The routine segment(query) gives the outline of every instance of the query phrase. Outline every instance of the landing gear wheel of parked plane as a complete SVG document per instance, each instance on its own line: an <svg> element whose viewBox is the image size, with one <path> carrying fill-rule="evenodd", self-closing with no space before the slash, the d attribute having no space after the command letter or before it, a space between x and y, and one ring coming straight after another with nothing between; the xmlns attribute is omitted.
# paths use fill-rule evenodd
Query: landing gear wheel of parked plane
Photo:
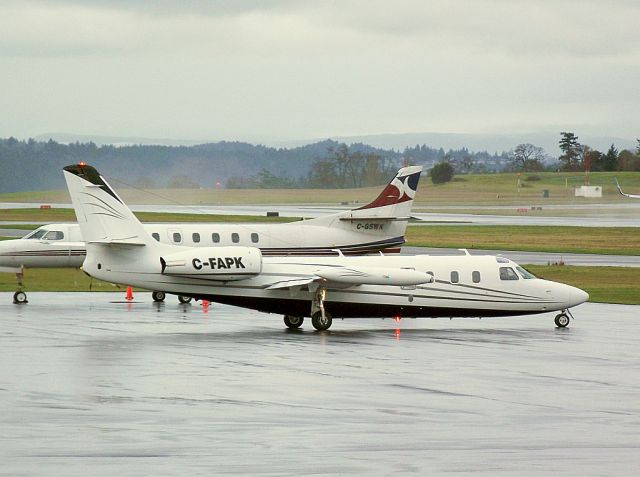
<svg viewBox="0 0 640 477"><path fill-rule="evenodd" d="M570 320L569 316L565 313L561 313L556 316L554 320L555 323L558 328L564 328L569 324Z"/></svg>
<svg viewBox="0 0 640 477"><path fill-rule="evenodd" d="M287 327L292 329L296 329L301 327L304 321L304 318L299 316L285 315L284 318L284 322Z"/></svg>
<svg viewBox="0 0 640 477"><path fill-rule="evenodd" d="M322 311L316 311L312 316L312 324L317 331L323 331L329 329L332 323L332 318L325 310L324 317Z"/></svg>
<svg viewBox="0 0 640 477"><path fill-rule="evenodd" d="M183 304L187 304L191 302L192 300L192 298L187 296L179 295L178 296L178 301Z"/></svg>
<svg viewBox="0 0 640 477"><path fill-rule="evenodd" d="M153 292L152 293L152 299L156 302L162 302L165 300L166 296L165 292L159 291L155 291Z"/></svg>
<svg viewBox="0 0 640 477"><path fill-rule="evenodd" d="M28 303L27 296L25 292L21 291L16 291L13 296L13 300L14 304L21 304Z"/></svg>

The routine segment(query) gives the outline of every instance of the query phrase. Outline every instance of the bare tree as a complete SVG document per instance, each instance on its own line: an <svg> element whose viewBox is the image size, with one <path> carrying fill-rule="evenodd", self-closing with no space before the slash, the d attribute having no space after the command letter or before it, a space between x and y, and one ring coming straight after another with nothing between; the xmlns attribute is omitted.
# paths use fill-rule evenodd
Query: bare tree
<svg viewBox="0 0 640 477"><path fill-rule="evenodd" d="M525 172L541 170L543 167L543 163L547 157L547 156L543 148L528 143L526 144L520 144L509 153L511 169L515 171L525 171Z"/></svg>

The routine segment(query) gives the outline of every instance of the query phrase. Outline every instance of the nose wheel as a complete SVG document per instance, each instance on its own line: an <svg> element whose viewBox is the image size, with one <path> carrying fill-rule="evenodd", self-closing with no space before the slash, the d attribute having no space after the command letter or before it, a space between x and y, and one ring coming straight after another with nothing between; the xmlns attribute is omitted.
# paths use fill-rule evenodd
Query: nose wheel
<svg viewBox="0 0 640 477"><path fill-rule="evenodd" d="M13 296L13 300L14 304L23 304L28 303L27 296L25 292L19 290L15 292Z"/></svg>
<svg viewBox="0 0 640 477"><path fill-rule="evenodd" d="M563 312L557 315L556 316L554 320L556 327L561 328L566 328L570 321L570 318L573 318L569 310L564 310Z"/></svg>

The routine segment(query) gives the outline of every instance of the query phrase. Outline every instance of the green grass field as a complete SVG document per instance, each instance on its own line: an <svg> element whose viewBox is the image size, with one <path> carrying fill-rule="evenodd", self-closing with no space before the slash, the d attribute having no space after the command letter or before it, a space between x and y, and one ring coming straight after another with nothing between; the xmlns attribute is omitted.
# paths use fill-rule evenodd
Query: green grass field
<svg viewBox="0 0 640 477"><path fill-rule="evenodd" d="M480 226L458 225L423 225L421 226L409 226L406 233L407 245L413 246L455 248L526 251L537 251L567 253L585 253L631 255L640 255L640 227L574 227L552 226L547 227L533 226Z"/></svg>
<svg viewBox="0 0 640 477"><path fill-rule="evenodd" d="M595 302L630 304L640 304L640 268L626 267L591 267L526 265L528 269L540 277L576 286L585 290L590 294L590 301ZM81 271L74 269L28 269L25 275L25 292L46 291L101 291L120 291L124 294L125 288L90 278ZM7 273L0 273L0 292L12 292L16 290L15 275Z"/></svg>
<svg viewBox="0 0 640 477"><path fill-rule="evenodd" d="M593 267L571 266L551 266L529 265L525 267L539 277L572 285L589 292L591 302L626 304L640 304L640 268L634 267Z"/></svg>
<svg viewBox="0 0 640 477"><path fill-rule="evenodd" d="M513 205L534 202L538 204L562 204L629 201L617 193L614 182L616 176L627 192L640 193L640 172L599 172L590 174L590 184L602 186L604 194L602 199L575 198L573 188L584 183L584 173L524 173L519 176L515 173L458 175L450 183L434 186L426 175L422 178L415 201L414 206L477 204L492 205ZM114 186L125 201L131 204L184 204L207 205L250 204L308 204L312 203L337 204L344 202L360 204L369 202L380 193L382 186L354 189L262 189L252 190L224 189L175 189L133 190L121 187L114 182ZM66 190L35 191L5 194L0 194L0 202L69 203L70 199ZM549 198L543 199L543 190L549 190ZM540 180L526 180L534 175ZM518 189L518 178L521 185Z"/></svg>

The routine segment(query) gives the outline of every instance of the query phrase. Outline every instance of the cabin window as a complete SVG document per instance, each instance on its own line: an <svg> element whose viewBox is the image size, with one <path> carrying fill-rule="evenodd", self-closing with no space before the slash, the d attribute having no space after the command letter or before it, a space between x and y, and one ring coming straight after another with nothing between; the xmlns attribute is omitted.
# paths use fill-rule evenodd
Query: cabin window
<svg viewBox="0 0 640 477"><path fill-rule="evenodd" d="M64 237L64 233L61 231L49 231L44 235L43 239L46 240L62 240Z"/></svg>
<svg viewBox="0 0 640 477"><path fill-rule="evenodd" d="M151 234L154 239L159 242L160 240L160 238L159 233L155 232Z"/></svg>
<svg viewBox="0 0 640 477"><path fill-rule="evenodd" d="M525 279L534 279L537 277L522 267L521 266L517 266L516 269L519 273L522 278Z"/></svg>
<svg viewBox="0 0 640 477"><path fill-rule="evenodd" d="M175 232L172 234L173 240L176 243L181 243L182 239L181 235L179 232Z"/></svg>
<svg viewBox="0 0 640 477"><path fill-rule="evenodd" d="M200 234L198 233L193 233L192 235L192 239L194 243L199 243L200 241Z"/></svg>
<svg viewBox="0 0 640 477"><path fill-rule="evenodd" d="M456 271L452 271L450 277L451 284L452 283L458 283L459 281L459 273Z"/></svg>
<svg viewBox="0 0 640 477"><path fill-rule="evenodd" d="M259 237L258 233L252 233L251 235L251 239L252 243L258 243L259 241Z"/></svg>
<svg viewBox="0 0 640 477"><path fill-rule="evenodd" d="M511 267L501 267L499 268L500 278L502 280L519 280L518 276L515 272Z"/></svg>
<svg viewBox="0 0 640 477"><path fill-rule="evenodd" d="M239 243L239 234L237 233L232 233L231 236L232 242L235 243Z"/></svg>
<svg viewBox="0 0 640 477"><path fill-rule="evenodd" d="M220 237L219 233L212 233L212 242L215 243L219 243L220 241Z"/></svg>
<svg viewBox="0 0 640 477"><path fill-rule="evenodd" d="M479 271L473 271L472 274L472 279L473 283L480 283L481 279L481 276Z"/></svg>

